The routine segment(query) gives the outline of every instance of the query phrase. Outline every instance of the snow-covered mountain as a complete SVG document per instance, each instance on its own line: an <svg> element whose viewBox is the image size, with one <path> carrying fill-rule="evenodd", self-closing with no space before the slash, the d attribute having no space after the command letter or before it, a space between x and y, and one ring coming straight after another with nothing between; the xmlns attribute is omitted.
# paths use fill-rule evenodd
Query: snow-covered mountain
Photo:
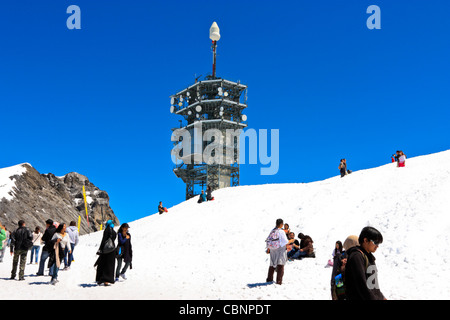
<svg viewBox="0 0 450 320"><path fill-rule="evenodd" d="M344 241L348 235L358 235L363 227L370 225L381 231L385 239L376 252L380 289L388 299L448 299L450 292L450 270L448 249L450 230L450 151L408 159L405 168L398 168L392 163L376 168L358 171L343 178L339 176L312 183L259 185L222 189L214 192L215 201L199 204L195 198L168 209L168 213L154 215L129 223L134 253L133 268L127 272L128 280L119 282L109 287L94 286L96 252L102 236L101 231L83 236L74 253L75 259L71 270L60 272L57 286L46 285L49 277L32 277L38 266L27 264L25 281L0 280L2 288L9 288L0 292L0 299L55 299L250 299L330 299L331 269L325 267L337 240ZM282 218L296 234L301 232L310 235L314 241L316 257L290 262L286 265L283 285L265 285L269 263L264 241L278 218ZM0 268L2 280L9 276L12 261L9 255Z"/></svg>
<svg viewBox="0 0 450 320"><path fill-rule="evenodd" d="M74 171L58 178L53 173L41 174L27 162L14 166L0 169L0 222L10 230L17 228L17 222L22 219L34 230L35 226L40 226L43 231L45 227L45 222L49 217L58 222L63 221L67 223L71 221L77 221L79 216L83 217L80 230L82 234L99 230L99 225L108 219L118 220L109 205L109 197L106 191L101 190L91 183L87 177ZM88 204L89 220L89 227L85 218L86 214L82 190L83 185L85 186Z"/></svg>

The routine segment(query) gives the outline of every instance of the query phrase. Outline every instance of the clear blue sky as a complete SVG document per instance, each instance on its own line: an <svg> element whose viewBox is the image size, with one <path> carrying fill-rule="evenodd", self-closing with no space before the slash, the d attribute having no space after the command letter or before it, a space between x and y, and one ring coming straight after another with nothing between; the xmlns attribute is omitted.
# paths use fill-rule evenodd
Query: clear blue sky
<svg viewBox="0 0 450 320"><path fill-rule="evenodd" d="M158 201L169 207L184 200L186 186L172 173L170 129L177 126L179 118L169 112L170 96L193 83L195 75L211 73L211 54L208 33L211 22L218 21L222 37L218 44L217 76L248 84L248 122L250 129L280 129L280 169L275 176L260 176L260 165L241 165L241 185L314 181L338 175L339 158L346 157L349 169L358 170L386 164L395 150L401 149L410 157L450 149L450 36L450 1L385 0L299 1L234 0L222 2L212 1L136 1L65 0L16 1L8 0L0 2L0 79L1 135L0 168L29 161L39 172L60 175L73 171L86 175L95 184L109 193L112 207L121 222L132 221L156 212ZM73 3L81 8L81 30L68 30L66 8ZM373 3L381 8L381 30L368 30L366 8Z"/></svg>

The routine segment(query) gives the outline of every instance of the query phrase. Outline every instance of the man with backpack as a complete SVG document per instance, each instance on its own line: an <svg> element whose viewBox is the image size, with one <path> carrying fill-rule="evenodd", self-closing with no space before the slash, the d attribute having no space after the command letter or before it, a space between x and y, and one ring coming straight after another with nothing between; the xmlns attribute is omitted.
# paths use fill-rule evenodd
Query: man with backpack
<svg viewBox="0 0 450 320"><path fill-rule="evenodd" d="M386 300L386 299L379 289L379 285L377 275L378 272L375 263L375 258L372 253L376 251L379 245L383 242L383 238L380 232L376 229L372 227L365 227L361 232L358 239L359 245L351 248L347 250L347 262L345 268L345 294L348 300Z"/></svg>
<svg viewBox="0 0 450 320"><path fill-rule="evenodd" d="M10 251L12 256L14 254L13 260L13 264L11 274L11 279L15 279L17 271L17 266L20 258L19 276L19 280L24 280L24 274L26 261L28 250L32 248L33 242L32 243L33 237L31 230L26 227L24 221L20 220L18 223L19 228L11 234L11 240Z"/></svg>
<svg viewBox="0 0 450 320"><path fill-rule="evenodd" d="M284 224L282 219L276 219L276 226L270 233L266 241L266 253L270 254L270 264L267 277L266 282L272 282L275 270L277 273L276 284L282 285L282 280L284 273L284 266L287 260L287 255L286 246L289 242L283 229L283 224Z"/></svg>

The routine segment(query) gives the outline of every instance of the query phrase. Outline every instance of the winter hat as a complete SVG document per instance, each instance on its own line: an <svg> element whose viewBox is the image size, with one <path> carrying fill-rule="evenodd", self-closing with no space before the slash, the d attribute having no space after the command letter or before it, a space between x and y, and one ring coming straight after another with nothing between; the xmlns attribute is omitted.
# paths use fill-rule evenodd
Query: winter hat
<svg viewBox="0 0 450 320"><path fill-rule="evenodd" d="M343 247L345 251L346 249L346 251L351 248L359 245L358 238L358 236L354 235L349 235L345 241L344 240Z"/></svg>
<svg viewBox="0 0 450 320"><path fill-rule="evenodd" d="M113 228L114 226L114 222L112 220L108 220L106 223L106 226L109 227Z"/></svg>

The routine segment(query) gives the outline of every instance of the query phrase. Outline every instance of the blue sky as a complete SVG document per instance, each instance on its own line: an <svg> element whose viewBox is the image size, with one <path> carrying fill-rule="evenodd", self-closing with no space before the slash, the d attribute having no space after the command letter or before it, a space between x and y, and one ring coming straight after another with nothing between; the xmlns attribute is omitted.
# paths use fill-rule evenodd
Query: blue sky
<svg viewBox="0 0 450 320"><path fill-rule="evenodd" d="M315 181L338 175L339 158L347 158L349 169L358 170L386 164L395 150L401 149L410 157L449 149L450 89L449 1L386 1L382 0L310 1L155 1L46 0L34 1L7 1L0 2L0 79L1 137L0 168L28 161L40 172L61 175L74 171L86 175L96 185L109 193L112 207L121 222L132 221L156 212L158 201L169 207L184 200L186 186L172 173L170 129L177 126L179 118L169 112L170 96L192 84L195 76L211 73L211 53L208 32L213 20L218 22L222 37L218 43L217 76L248 84L248 126L254 129L280 129L279 172L272 176L260 176L261 164L241 166L241 185ZM381 8L381 30L370 30L366 27L367 7L374 4ZM81 8L81 30L68 30L66 8L73 3Z"/></svg>

